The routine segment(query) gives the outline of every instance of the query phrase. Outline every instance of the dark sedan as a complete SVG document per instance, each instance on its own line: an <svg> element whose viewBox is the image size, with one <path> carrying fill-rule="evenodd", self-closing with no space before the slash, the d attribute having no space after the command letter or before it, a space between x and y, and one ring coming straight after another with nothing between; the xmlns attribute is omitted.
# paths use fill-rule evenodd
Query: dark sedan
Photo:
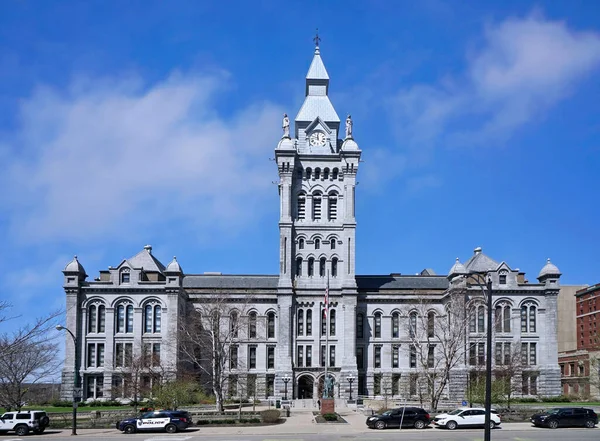
<svg viewBox="0 0 600 441"><path fill-rule="evenodd" d="M594 428L598 421L598 416L592 409L582 408L565 407L563 408L555 408L549 409L542 413L534 414L531 418L531 422L536 426L542 426L554 429L558 427L580 426L590 428Z"/></svg>
<svg viewBox="0 0 600 441"><path fill-rule="evenodd" d="M407 428L413 427L417 429L422 429L428 426L431 421L429 413L422 408L412 407L404 407L400 408L389 410L381 414L374 415L367 418L366 423L369 428L383 429L392 427L396 428L400 427Z"/></svg>

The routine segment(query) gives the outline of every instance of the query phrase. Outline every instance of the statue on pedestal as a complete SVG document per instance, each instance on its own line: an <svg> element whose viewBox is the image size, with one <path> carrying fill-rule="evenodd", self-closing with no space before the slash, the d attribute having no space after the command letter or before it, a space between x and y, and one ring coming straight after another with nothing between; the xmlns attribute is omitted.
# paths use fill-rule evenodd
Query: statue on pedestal
<svg viewBox="0 0 600 441"><path fill-rule="evenodd" d="M345 138L353 138L352 129L353 131L353 122L350 114L347 116L345 128L346 130L346 134Z"/></svg>
<svg viewBox="0 0 600 441"><path fill-rule="evenodd" d="M284 113L283 117L282 126L283 130L283 134L282 138L290 138L290 122L287 113Z"/></svg>

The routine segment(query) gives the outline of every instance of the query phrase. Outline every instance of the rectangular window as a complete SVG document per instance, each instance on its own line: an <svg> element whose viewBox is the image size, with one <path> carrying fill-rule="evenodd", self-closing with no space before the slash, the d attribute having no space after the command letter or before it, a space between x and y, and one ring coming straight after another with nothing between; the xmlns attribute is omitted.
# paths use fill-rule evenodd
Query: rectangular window
<svg viewBox="0 0 600 441"><path fill-rule="evenodd" d="M506 284L506 280L507 276L505 274L501 274L499 277L499 283L500 285L504 285Z"/></svg>
<svg viewBox="0 0 600 441"><path fill-rule="evenodd" d="M537 364L537 353L536 355L537 344L535 343L529 343L529 365L533 366Z"/></svg>
<svg viewBox="0 0 600 441"><path fill-rule="evenodd" d="M410 352L409 363L410 368L416 368L417 366L417 356L416 349L415 345L410 345Z"/></svg>
<svg viewBox="0 0 600 441"><path fill-rule="evenodd" d="M374 317L374 337L377 338L381 338L381 315L380 313L376 313Z"/></svg>
<svg viewBox="0 0 600 441"><path fill-rule="evenodd" d="M320 359L321 367L325 367L326 353L325 345L321 345L320 355Z"/></svg>
<svg viewBox="0 0 600 441"><path fill-rule="evenodd" d="M266 380L266 386L265 390L266 394L266 398L268 398L274 396L275 389L274 384L275 386L275 376L273 375L267 375Z"/></svg>
<svg viewBox="0 0 600 441"><path fill-rule="evenodd" d="M237 369L238 365L238 347L236 346L231 346L230 349L230 369Z"/></svg>
<svg viewBox="0 0 600 441"><path fill-rule="evenodd" d="M375 346L374 349L374 367L377 368L381 368L381 346Z"/></svg>
<svg viewBox="0 0 600 441"><path fill-rule="evenodd" d="M435 367L435 360L434 356L435 352L435 345L429 345L428 348L428 359L427 357L428 368L432 368Z"/></svg>
<svg viewBox="0 0 600 441"><path fill-rule="evenodd" d="M267 369L274 369L275 361L275 347L273 346L268 346L267 349Z"/></svg>
<svg viewBox="0 0 600 441"><path fill-rule="evenodd" d="M362 347L357 347L356 350L356 355L357 369L362 370L360 369L364 369L364 348Z"/></svg>
<svg viewBox="0 0 600 441"><path fill-rule="evenodd" d="M503 352L502 354L503 344L501 343L496 343L495 346L495 361L496 365L502 365L503 363Z"/></svg>
<svg viewBox="0 0 600 441"><path fill-rule="evenodd" d="M485 344L483 343L478 343L478 364L481 366L485 364Z"/></svg>
<svg viewBox="0 0 600 441"><path fill-rule="evenodd" d="M476 343L475 345L474 343L469 345L469 365L474 366L478 365L477 364L476 347Z"/></svg>
<svg viewBox="0 0 600 441"><path fill-rule="evenodd" d="M512 363L512 359L511 361L512 355L512 350L511 343L507 342L505 343L504 344L504 365L511 365Z"/></svg>
<svg viewBox="0 0 600 441"><path fill-rule="evenodd" d="M364 327L364 321L363 316L362 314L358 314L357 317L357 322L356 326L357 332L357 338L362 339L364 334L363 325Z"/></svg>
<svg viewBox="0 0 600 441"><path fill-rule="evenodd" d="M312 346L306 346L306 367L311 367L312 365Z"/></svg>
<svg viewBox="0 0 600 441"><path fill-rule="evenodd" d="M395 345L392 348L392 368L398 368L399 366L399 346Z"/></svg>
<svg viewBox="0 0 600 441"><path fill-rule="evenodd" d="M373 380L374 378L374 395L380 395L381 393L381 382L382 378L381 374L375 374Z"/></svg>
<svg viewBox="0 0 600 441"><path fill-rule="evenodd" d="M399 395L400 387L400 381L401 375L399 374L393 374L392 377L392 395L396 396Z"/></svg>
<svg viewBox="0 0 600 441"><path fill-rule="evenodd" d="M330 365L328 366L332 367L336 366L336 348L333 344L329 349L330 349L330 355L329 353L330 358L329 363L330 361Z"/></svg>
<svg viewBox="0 0 600 441"><path fill-rule="evenodd" d="M96 367L96 345L92 343L87 345L88 349L88 357L87 366L90 367Z"/></svg>
<svg viewBox="0 0 600 441"><path fill-rule="evenodd" d="M417 393L418 379L418 374L410 374L409 381L409 395L414 397Z"/></svg>
<svg viewBox="0 0 600 441"><path fill-rule="evenodd" d="M233 397L237 395L238 377L237 375L229 375L228 380L228 393L229 397Z"/></svg>
<svg viewBox="0 0 600 441"><path fill-rule="evenodd" d="M247 376L247 395L250 397L256 397L256 391L257 393L256 386L257 374L250 374L248 375Z"/></svg>
<svg viewBox="0 0 600 441"><path fill-rule="evenodd" d="M297 367L303 367L303 360L304 346L301 345L297 347Z"/></svg>
<svg viewBox="0 0 600 441"><path fill-rule="evenodd" d="M249 362L248 360L249 369L256 369L256 363L257 347L255 346L250 346L249 349Z"/></svg>
<svg viewBox="0 0 600 441"><path fill-rule="evenodd" d="M306 313L306 334L307 336L311 336L312 334L312 310L307 310Z"/></svg>

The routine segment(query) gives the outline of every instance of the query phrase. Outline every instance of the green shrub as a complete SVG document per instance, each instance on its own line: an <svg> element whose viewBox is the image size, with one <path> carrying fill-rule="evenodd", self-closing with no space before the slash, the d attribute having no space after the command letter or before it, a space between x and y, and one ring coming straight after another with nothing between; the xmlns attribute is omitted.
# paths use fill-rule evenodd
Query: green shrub
<svg viewBox="0 0 600 441"><path fill-rule="evenodd" d="M49 404L54 407L72 407L73 404L72 401L66 400L52 400Z"/></svg>
<svg viewBox="0 0 600 441"><path fill-rule="evenodd" d="M337 421L338 419L338 417L336 413L328 413L322 415L325 420L328 421Z"/></svg>
<svg viewBox="0 0 600 441"><path fill-rule="evenodd" d="M569 396L561 395L562 396L550 397L542 397L540 398L542 402L565 402L563 403L571 402L571 398Z"/></svg>
<svg viewBox="0 0 600 441"><path fill-rule="evenodd" d="M275 423L279 420L280 416L280 411L275 409L268 409L270 410L265 410L260 413L261 414L261 418L264 423Z"/></svg>
<svg viewBox="0 0 600 441"><path fill-rule="evenodd" d="M536 398L532 397L524 397L522 398L515 398L513 401L513 402L518 403L535 403L540 401Z"/></svg>

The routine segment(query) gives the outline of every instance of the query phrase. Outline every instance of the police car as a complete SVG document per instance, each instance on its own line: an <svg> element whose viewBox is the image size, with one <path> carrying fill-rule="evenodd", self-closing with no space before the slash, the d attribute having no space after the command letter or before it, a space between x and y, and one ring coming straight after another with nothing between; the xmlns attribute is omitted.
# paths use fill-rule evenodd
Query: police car
<svg viewBox="0 0 600 441"><path fill-rule="evenodd" d="M131 434L140 431L165 431L168 433L174 433L181 430L185 430L188 426L192 424L190 415L187 411L171 410L159 410L144 413L140 418L131 418L120 421L116 424L117 429L127 434Z"/></svg>

